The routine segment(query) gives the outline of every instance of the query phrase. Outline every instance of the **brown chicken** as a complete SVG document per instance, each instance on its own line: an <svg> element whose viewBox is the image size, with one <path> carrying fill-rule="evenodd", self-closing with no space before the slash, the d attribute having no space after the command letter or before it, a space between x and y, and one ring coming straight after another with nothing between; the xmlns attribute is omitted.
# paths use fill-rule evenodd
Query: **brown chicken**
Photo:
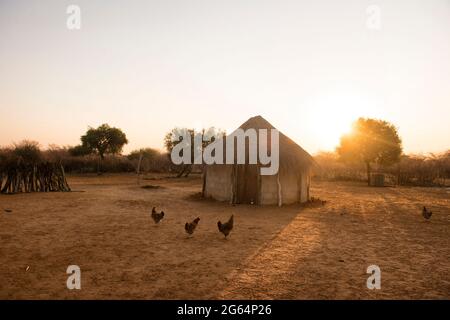
<svg viewBox="0 0 450 320"><path fill-rule="evenodd" d="M221 221L218 221L217 225L218 225L219 232L223 233L225 237L226 238L232 230L233 229L234 221L234 215L231 215L230 219L225 223L221 223Z"/></svg>
<svg viewBox="0 0 450 320"><path fill-rule="evenodd" d="M192 235L196 228L200 219L198 216L196 219L195 219L191 222L190 223L186 222L185 227L185 231L190 235Z"/></svg>
<svg viewBox="0 0 450 320"><path fill-rule="evenodd" d="M152 210L151 216L155 223L157 224L163 219L164 215L164 211L162 211L159 213L156 212L156 208L154 206Z"/></svg>
<svg viewBox="0 0 450 320"><path fill-rule="evenodd" d="M425 206L424 205L422 212L423 217L427 220L429 220L431 218L432 214L432 212L427 210Z"/></svg>

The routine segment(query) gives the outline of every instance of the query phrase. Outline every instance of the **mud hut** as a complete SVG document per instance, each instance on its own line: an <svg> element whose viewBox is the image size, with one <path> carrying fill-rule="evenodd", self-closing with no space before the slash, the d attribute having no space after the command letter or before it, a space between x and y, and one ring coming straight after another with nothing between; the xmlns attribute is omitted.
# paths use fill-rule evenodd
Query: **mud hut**
<svg viewBox="0 0 450 320"><path fill-rule="evenodd" d="M255 164L248 164L247 160L245 164L218 164L206 165L203 176L203 196L222 201L228 201L233 204L240 204L278 205L307 202L310 197L310 181L311 171L315 163L311 156L291 139L279 131L279 169L275 175L261 175L260 169L261 165L259 161ZM255 116L243 123L239 128L245 130L252 128L256 130L263 129L276 129L266 120L260 116ZM272 143L270 140L268 148L270 152ZM248 140L245 147L248 148ZM246 155L248 161L248 151Z"/></svg>

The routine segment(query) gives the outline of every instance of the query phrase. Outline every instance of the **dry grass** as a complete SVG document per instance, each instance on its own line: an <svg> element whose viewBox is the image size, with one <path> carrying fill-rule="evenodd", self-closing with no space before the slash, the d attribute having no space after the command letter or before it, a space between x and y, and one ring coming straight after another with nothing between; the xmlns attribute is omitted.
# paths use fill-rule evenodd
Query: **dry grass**
<svg viewBox="0 0 450 320"><path fill-rule="evenodd" d="M111 175L107 176L80 176L68 177L73 193L22 194L11 196L0 196L0 299L78 299L82 298L115 299L172 299L255 298L295 299L450 298L450 203L448 190L435 188L371 188L355 183L314 183L312 195L329 201L325 206L311 207L290 206L281 208L240 205L236 206L198 199L201 183L199 177L158 180L159 189L142 189L133 175ZM382 272L382 289L374 292L366 288L366 268L373 263L379 265ZM66 267L71 264L79 264L82 274L82 289L70 291L66 288ZM227 240L217 231L216 220L224 220L235 213L235 229ZM184 223L198 216L202 217L198 228L191 239L184 232ZM165 211L167 217L158 225L154 225L149 215L153 205ZM434 211L431 221L425 222L421 216L422 204Z"/></svg>

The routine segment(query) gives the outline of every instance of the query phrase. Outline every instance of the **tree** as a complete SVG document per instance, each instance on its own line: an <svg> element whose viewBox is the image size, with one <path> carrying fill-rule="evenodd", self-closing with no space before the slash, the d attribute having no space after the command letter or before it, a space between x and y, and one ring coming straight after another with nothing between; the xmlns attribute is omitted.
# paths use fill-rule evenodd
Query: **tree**
<svg viewBox="0 0 450 320"><path fill-rule="evenodd" d="M111 127L107 124L103 124L97 128L89 127L88 131L81 138L81 149L85 151L89 151L91 153L96 153L100 156L100 161L104 159L105 154L117 154L121 152L124 145L128 143L126 136L119 128ZM99 166L98 169L99 172Z"/></svg>
<svg viewBox="0 0 450 320"><path fill-rule="evenodd" d="M202 152L206 146L207 146L211 143L216 139L225 135L225 131L218 129L214 127L210 127L209 129L203 129L199 132L197 132L193 129L181 128L175 128L166 134L164 138L164 144L168 152L169 158L173 148L181 141L180 137L181 137L186 133L190 135L191 141L191 160L190 164L182 164L178 173L176 177L180 177L184 174L186 178L192 170L192 163L194 163L195 146L193 142L195 137L200 137L202 142L200 147Z"/></svg>
<svg viewBox="0 0 450 320"><path fill-rule="evenodd" d="M394 125L382 120L363 118L359 118L353 125L351 133L341 137L340 145L337 150L341 160L349 162L362 161L366 166L368 180L368 184L371 185L371 165L375 163L381 165L390 165L399 162L402 151L401 140Z"/></svg>

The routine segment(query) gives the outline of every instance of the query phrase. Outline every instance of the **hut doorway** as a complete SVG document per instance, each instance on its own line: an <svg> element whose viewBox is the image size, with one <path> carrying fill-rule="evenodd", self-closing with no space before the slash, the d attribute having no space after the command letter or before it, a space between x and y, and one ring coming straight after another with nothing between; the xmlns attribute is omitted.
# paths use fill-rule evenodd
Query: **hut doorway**
<svg viewBox="0 0 450 320"><path fill-rule="evenodd" d="M243 204L258 204L258 181L259 169L257 165L247 165L237 165L237 195L236 202Z"/></svg>

